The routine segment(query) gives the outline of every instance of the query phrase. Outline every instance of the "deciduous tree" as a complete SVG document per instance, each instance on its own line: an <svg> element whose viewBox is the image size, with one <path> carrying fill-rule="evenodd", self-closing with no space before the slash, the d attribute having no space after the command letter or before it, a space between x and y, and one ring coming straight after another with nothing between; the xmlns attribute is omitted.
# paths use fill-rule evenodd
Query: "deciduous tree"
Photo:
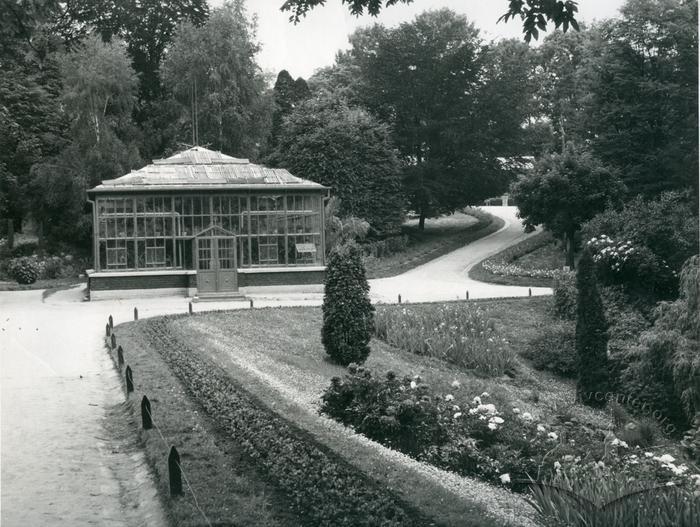
<svg viewBox="0 0 700 527"><path fill-rule="evenodd" d="M567 243L567 266L574 267L574 239L583 222L591 218L597 213L605 209L607 205L619 202L624 193L624 186L617 175L605 166L587 151L568 145L564 152L545 155L537 161L533 170L529 173L520 177L511 187L511 193L519 208L519 217L523 219L526 230L532 230L535 226L542 224Z"/></svg>

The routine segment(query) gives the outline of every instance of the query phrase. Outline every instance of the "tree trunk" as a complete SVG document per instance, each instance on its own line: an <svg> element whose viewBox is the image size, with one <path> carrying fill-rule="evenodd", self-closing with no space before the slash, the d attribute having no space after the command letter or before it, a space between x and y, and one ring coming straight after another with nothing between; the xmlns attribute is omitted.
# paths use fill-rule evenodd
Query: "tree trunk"
<svg viewBox="0 0 700 527"><path fill-rule="evenodd" d="M575 267L574 262L574 237L575 231L569 231L566 236L567 251L566 260L566 265L573 271Z"/></svg>
<svg viewBox="0 0 700 527"><path fill-rule="evenodd" d="M419 221L419 230L423 231L425 226L425 218L426 220L425 212L423 211L420 212Z"/></svg>

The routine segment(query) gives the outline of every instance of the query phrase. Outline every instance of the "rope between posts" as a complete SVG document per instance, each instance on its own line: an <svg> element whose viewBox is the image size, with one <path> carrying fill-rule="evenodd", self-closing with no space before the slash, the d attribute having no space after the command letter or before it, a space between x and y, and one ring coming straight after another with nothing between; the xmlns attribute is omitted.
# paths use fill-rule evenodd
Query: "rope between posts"
<svg viewBox="0 0 700 527"><path fill-rule="evenodd" d="M193 497L196 509L200 512L208 526L213 527L210 521L204 512L201 508L199 504L195 493L191 485L181 464L177 461L176 461L185 482ZM162 432L153 419L153 417L149 410L149 417L151 418L151 422L153 426L157 431L163 442L167 450L171 444L165 438Z"/></svg>
<svg viewBox="0 0 700 527"><path fill-rule="evenodd" d="M182 476L185 481L187 487L192 495L194 501L195 507L203 517L206 523L209 527L213 527L211 522L205 513L201 508L198 501L195 493L187 477L184 469L178 460L176 461L177 465L180 470ZM147 410L151 419L151 423L158 433L165 446L166 450L170 447L171 443L167 441L162 432L154 420L151 411Z"/></svg>

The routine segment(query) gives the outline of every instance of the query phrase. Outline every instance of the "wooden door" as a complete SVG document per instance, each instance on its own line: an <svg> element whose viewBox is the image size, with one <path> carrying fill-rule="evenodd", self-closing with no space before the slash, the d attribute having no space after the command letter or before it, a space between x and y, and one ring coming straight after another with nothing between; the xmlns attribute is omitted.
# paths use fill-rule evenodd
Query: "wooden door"
<svg viewBox="0 0 700 527"><path fill-rule="evenodd" d="M236 239L231 237L221 237L216 238L217 254L217 291L223 292L238 291L237 278L236 243Z"/></svg>
<svg viewBox="0 0 700 527"><path fill-rule="evenodd" d="M197 241L197 287L199 293L232 292L238 290L237 277L236 238L232 237L199 237Z"/></svg>
<svg viewBox="0 0 700 527"><path fill-rule="evenodd" d="M198 238L196 243L197 247L196 251L197 259L197 288L199 293L217 292L217 276L215 252L215 238Z"/></svg>

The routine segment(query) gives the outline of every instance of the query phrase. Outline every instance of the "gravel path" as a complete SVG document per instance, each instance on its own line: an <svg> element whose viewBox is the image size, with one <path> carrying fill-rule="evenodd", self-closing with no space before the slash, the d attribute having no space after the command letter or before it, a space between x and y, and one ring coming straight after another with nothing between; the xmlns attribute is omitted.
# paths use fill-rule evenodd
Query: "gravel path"
<svg viewBox="0 0 700 527"><path fill-rule="evenodd" d="M400 275L388 278L370 280L371 296L374 301L390 303L396 302L400 293L404 302L423 302L465 299L467 289L471 298L487 298L529 296L529 287L488 284L470 279L467 274L471 268L483 260L537 233L525 233L520 220L516 217L517 207L480 207L485 211L504 220L505 224L500 230L459 249ZM531 287L532 295L547 295L552 293L551 288L541 287Z"/></svg>

